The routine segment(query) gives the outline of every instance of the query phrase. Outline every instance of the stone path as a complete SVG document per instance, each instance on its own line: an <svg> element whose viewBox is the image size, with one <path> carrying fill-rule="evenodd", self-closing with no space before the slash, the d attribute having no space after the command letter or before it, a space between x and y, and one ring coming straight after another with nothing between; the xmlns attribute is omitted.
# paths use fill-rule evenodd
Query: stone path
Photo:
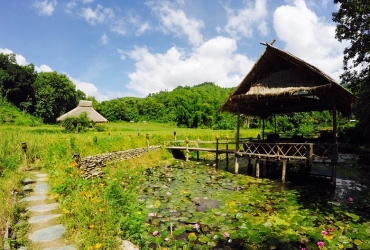
<svg viewBox="0 0 370 250"><path fill-rule="evenodd" d="M30 229L28 237L32 244L30 250L76 250L77 248L73 245L67 245L61 237L66 232L66 228L61 224L58 223L57 218L62 215L55 212L58 205L53 199L49 197L48 192L50 188L46 181L47 179L47 174L35 172L34 174L23 181L24 185L24 192L29 194L25 197L18 201L21 202L27 202L27 208L29 217ZM25 250L28 248L22 247L21 250Z"/></svg>

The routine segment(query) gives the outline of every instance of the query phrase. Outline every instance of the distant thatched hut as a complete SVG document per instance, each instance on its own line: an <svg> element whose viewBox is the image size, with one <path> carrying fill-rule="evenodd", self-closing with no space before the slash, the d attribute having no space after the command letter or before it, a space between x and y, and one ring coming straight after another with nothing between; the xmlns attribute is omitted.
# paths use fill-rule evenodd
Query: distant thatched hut
<svg viewBox="0 0 370 250"><path fill-rule="evenodd" d="M77 107L65 114L57 118L57 121L62 121L69 117L77 117L81 114L85 112L87 115L88 119L96 123L104 123L108 122L108 120L96 111L92 106L92 101L81 100L78 105Z"/></svg>

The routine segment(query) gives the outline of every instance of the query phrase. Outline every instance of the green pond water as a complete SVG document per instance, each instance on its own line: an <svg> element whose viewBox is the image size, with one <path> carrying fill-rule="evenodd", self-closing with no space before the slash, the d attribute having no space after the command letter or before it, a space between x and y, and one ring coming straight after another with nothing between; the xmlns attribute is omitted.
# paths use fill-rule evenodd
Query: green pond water
<svg viewBox="0 0 370 250"><path fill-rule="evenodd" d="M321 249L370 249L370 195L367 180L363 175L354 172L360 169L357 157L346 156L339 165L336 186L331 185L327 178L305 177L295 174L292 167L292 174L287 175L287 183L283 184L275 177L258 179L248 175L247 167L241 166L239 175L233 174L232 162L228 167L221 161L217 169L212 163L180 162L172 166L159 166L148 169L143 173L140 201L145 204L148 214L143 241L149 249L319 249L319 245L324 245ZM312 169L312 173L322 176L332 171L330 166L320 165Z"/></svg>

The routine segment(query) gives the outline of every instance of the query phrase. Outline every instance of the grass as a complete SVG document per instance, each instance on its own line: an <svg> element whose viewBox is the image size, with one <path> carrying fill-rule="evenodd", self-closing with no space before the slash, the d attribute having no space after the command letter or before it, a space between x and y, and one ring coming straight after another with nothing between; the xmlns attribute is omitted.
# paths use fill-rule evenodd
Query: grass
<svg viewBox="0 0 370 250"><path fill-rule="evenodd" d="M310 193L306 185L302 184L294 189L279 193L270 191L275 184L265 179L257 179L240 174L236 176L223 169L214 171L212 167L192 162L177 161L167 150L152 151L139 158L109 164L104 170L105 174L103 179L83 180L80 176L71 156L77 151L81 157L141 147L146 147L146 134L149 134L151 145L163 145L164 141L173 139L175 130L178 139L214 141L217 133L221 138L235 137L235 131L217 131L209 129L191 129L177 128L170 124L115 123L107 124L105 132L89 132L81 134L65 134L59 126L24 127L10 126L0 126L1 139L0 146L0 170L2 174L0 178L0 207L6 208L0 212L0 222L3 226L9 219L13 227L17 222L21 209L12 205L12 189L21 190L21 180L25 177L25 173L19 171L19 166L39 167L48 174L53 196L60 202L60 211L64 215L59 219L67 228L66 238L80 249L116 249L119 244L118 238L130 240L142 249L208 249L214 247L229 249L235 249L242 246L246 249L297 249L301 246L311 249L317 249L317 242L321 241L326 245L321 249L366 249L370 244L368 235L369 219L366 213L370 203L368 196L350 191L343 192L340 198L331 191L321 187ZM241 130L241 137L256 137L260 130ZM21 148L22 141L27 143L27 163ZM205 198L219 205L212 207L204 206ZM18 230L24 236L27 225ZM348 202L348 197L354 198L354 202ZM24 242L25 238L20 237L18 242ZM328 230L327 237L321 233ZM201 206L205 211L198 211Z"/></svg>

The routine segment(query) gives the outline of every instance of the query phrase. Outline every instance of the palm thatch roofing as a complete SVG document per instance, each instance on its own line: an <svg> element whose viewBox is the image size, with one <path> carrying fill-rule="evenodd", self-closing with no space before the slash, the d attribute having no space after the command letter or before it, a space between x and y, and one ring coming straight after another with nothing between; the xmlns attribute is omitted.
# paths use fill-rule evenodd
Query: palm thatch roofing
<svg viewBox="0 0 370 250"><path fill-rule="evenodd" d="M92 106L92 101L81 100L76 108L57 118L57 121L62 121L69 117L77 117L81 114L85 112L87 115L88 119L97 123L103 123L108 122L108 120L96 111Z"/></svg>
<svg viewBox="0 0 370 250"><path fill-rule="evenodd" d="M222 105L219 110L238 114L242 114L266 118L273 114L278 114L296 112L319 111L336 109L345 116L350 114L356 100L355 96L336 82L326 74L314 66L291 54L269 44L265 44L266 49L249 72L231 95Z"/></svg>

